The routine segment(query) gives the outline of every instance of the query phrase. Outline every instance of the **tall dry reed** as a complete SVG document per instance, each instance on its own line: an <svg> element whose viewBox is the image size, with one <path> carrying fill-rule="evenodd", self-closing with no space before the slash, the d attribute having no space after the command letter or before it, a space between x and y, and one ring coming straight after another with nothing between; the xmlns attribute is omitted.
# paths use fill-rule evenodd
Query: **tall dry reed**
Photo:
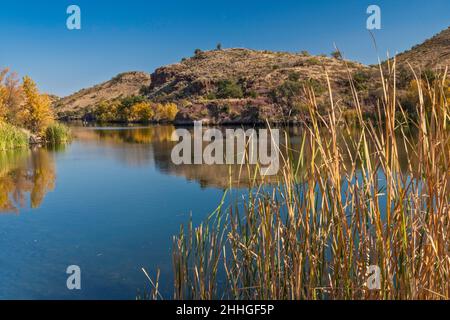
<svg viewBox="0 0 450 320"><path fill-rule="evenodd" d="M361 104L350 74L349 79L357 115L356 124L362 132L357 136L351 134L354 123L349 123L342 115L339 104L335 102L329 80L329 113L325 116L319 114L314 92L306 89L311 120L306 126L301 150L292 150L287 139L278 185L269 185L255 181L241 201L236 201L225 207L226 198L204 224L194 228L191 222L173 239L174 299L448 299L450 295L450 169L450 111L444 88L447 72L443 73L434 85L418 86L417 120L411 120L397 100L395 60L384 72L380 69L383 98L377 103L378 123L364 120ZM367 284L369 266L377 266L381 272L381 285L379 290L369 290ZM399 150L406 154L407 168L401 168ZM299 156L296 161L292 155L296 152Z"/></svg>

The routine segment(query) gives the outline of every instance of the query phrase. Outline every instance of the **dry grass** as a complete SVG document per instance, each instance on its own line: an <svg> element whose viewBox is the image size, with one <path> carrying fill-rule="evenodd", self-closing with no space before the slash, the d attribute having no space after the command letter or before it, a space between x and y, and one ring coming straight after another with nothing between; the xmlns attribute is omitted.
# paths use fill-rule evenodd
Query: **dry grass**
<svg viewBox="0 0 450 320"><path fill-rule="evenodd" d="M309 110L312 120L305 131L301 150L290 150L287 137L287 154L297 152L301 155L294 163L293 156L283 157L282 174L277 185L268 185L255 181L242 201L225 208L226 198L204 224L194 227L191 223L173 239L174 299L448 299L450 295L450 189L450 109L444 93L445 72L434 85L418 88L420 99L417 109L417 121L413 122L403 111L396 98L395 61L386 75L382 75L384 98L377 105L379 120L383 119L383 125L377 125L363 119L362 109L350 75L349 80L352 88L357 117L350 123L339 117L341 107L334 101L331 85L329 89L330 110L327 117L321 117L317 111L314 92L305 90L310 98ZM368 290L366 286L367 270L370 265L377 265L381 271L381 290ZM407 168L400 168L399 149L407 154ZM350 133L355 123L361 128L361 134L356 137ZM418 135L418 143L412 137L412 131Z"/></svg>

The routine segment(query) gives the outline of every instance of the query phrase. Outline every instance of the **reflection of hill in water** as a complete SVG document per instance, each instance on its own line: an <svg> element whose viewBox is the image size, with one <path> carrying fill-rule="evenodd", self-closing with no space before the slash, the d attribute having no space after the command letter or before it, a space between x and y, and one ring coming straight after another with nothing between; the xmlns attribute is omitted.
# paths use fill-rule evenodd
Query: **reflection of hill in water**
<svg viewBox="0 0 450 320"><path fill-rule="evenodd" d="M171 141L171 136L175 129L173 126L153 126L142 128L73 128L74 142L82 144L84 149L92 147L93 155L113 158L129 166L141 167L154 166L163 173L177 176L199 183L203 188L212 187L224 189L230 186L237 187L248 187L254 177L262 179L259 173L255 175L256 166L238 165L175 165L171 159L171 152L176 143ZM53 152L43 148L32 150L17 150L9 152L0 152L0 212L17 212L28 204L33 208L39 207L47 193L55 188L56 174ZM301 128L290 128L288 132L292 158L297 162L303 143L303 136ZM299 177L304 177L308 175L312 152L309 147L309 140L304 141L303 163L299 171ZM405 169L408 164L408 156L399 145L399 152L400 166ZM278 176L265 177L267 182L277 182ZM343 166L351 170L348 159L343 159ZM351 134L356 140L359 133L356 128ZM340 137L341 148L347 148ZM416 165L415 160L411 159L412 167ZM280 168L282 162L280 157ZM354 150L349 151L354 154Z"/></svg>
<svg viewBox="0 0 450 320"><path fill-rule="evenodd" d="M176 143L171 141L172 135L176 128L172 126L154 126L143 128L136 127L126 128L101 128L97 129L81 128L77 128L73 130L76 139L83 142L105 147L109 150L104 153L111 156L128 165L137 166L145 166L153 163L157 169L164 173L183 177L190 181L196 181L203 187L212 187L225 188L229 186L230 182L230 172L233 186L244 186L248 185L248 168L235 165L231 166L223 165L175 165L171 159L171 152Z"/></svg>
<svg viewBox="0 0 450 320"><path fill-rule="evenodd" d="M52 155L44 148L32 150L23 150L7 152L0 152L0 212L18 212L20 208L25 207L28 199L31 208L36 208L40 206L46 194L50 191L54 189L56 176L54 161Z"/></svg>
<svg viewBox="0 0 450 320"><path fill-rule="evenodd" d="M230 184L234 187L247 187L255 176L256 166L238 165L175 165L171 159L171 152L176 143L171 141L171 137L176 127L170 126L150 126L152 127L110 128L103 128L95 129L79 128L74 130L76 139L86 142L109 147L107 154L130 166L145 166L153 163L157 169L164 173L183 177L190 181L196 181L203 187L228 188ZM291 155L295 163L299 160L299 152L302 148L303 140L303 130L297 127L281 131L284 138L284 133L288 133ZM308 165L311 159L311 151L309 147L309 142L306 138L304 142L304 150L303 155L304 163L299 174L308 174ZM400 165L405 168L407 164L407 154L399 148ZM359 130L355 129L350 134L356 140L359 135ZM277 182L277 176L264 178L269 182ZM348 169L350 163L349 159L343 159L343 163ZM347 148L341 135L340 140L341 148ZM286 155L286 146L281 146L284 156ZM189 131L193 134L193 129L188 127ZM256 178L261 179L258 173ZM325 137L327 132L322 132ZM282 162L280 156L280 168ZM352 149L351 145L347 146Z"/></svg>

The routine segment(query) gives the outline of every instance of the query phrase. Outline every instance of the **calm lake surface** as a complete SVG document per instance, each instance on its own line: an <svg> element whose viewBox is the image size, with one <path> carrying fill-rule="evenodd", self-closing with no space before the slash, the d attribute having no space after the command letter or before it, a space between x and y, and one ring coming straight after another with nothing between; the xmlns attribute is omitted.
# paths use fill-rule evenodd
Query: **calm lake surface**
<svg viewBox="0 0 450 320"><path fill-rule="evenodd" d="M153 276L161 269L161 292L170 299L172 280L171 249L173 235L177 234L181 224L188 222L191 214L194 224L199 224L216 208L230 182L236 188L234 192L245 192L245 178L238 179L238 172L232 172L230 178L228 166L187 165L175 166L171 160L171 151L175 143L170 141L174 126L153 126L149 127L73 127L74 141L64 148L51 149L47 148L0 153L0 299L134 299L149 288L148 281L142 271L143 266ZM71 265L80 265L82 276L82 291L69 291L66 286L66 268ZM292 132L291 143L299 148L301 141L299 132Z"/></svg>

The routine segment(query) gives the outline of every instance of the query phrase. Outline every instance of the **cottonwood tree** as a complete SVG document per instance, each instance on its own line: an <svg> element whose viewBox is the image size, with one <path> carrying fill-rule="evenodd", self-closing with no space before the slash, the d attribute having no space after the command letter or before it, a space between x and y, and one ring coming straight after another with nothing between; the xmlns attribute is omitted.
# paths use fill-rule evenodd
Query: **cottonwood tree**
<svg viewBox="0 0 450 320"><path fill-rule="evenodd" d="M20 84L16 73L9 73L9 69L4 69L0 71L0 121L5 121L14 124L17 122L16 116L19 110L22 100L22 93Z"/></svg>
<svg viewBox="0 0 450 320"><path fill-rule="evenodd" d="M29 77L24 77L23 80L22 87L24 102L19 114L19 116L22 126L28 129L32 132L36 134L42 135L53 120L53 115L51 109L51 101L47 95L41 95L38 90L34 81Z"/></svg>

